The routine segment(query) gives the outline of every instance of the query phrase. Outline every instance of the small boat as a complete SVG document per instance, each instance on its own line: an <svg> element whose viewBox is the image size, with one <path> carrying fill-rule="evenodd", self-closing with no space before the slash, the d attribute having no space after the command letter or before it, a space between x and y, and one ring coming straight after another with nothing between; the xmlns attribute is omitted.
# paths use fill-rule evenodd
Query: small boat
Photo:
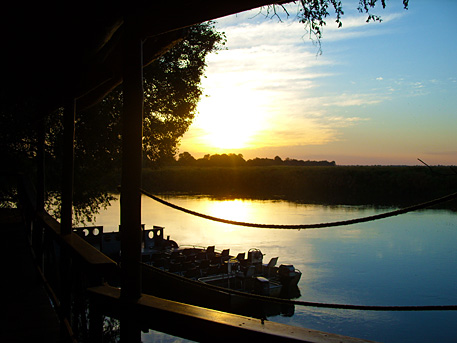
<svg viewBox="0 0 457 343"><path fill-rule="evenodd" d="M239 293L255 294L270 297L290 299L300 296L298 285L302 273L292 265L288 264L277 265L278 257L271 258L268 263L263 263L263 253L258 249L250 249L247 253L243 252L231 256L229 248L218 252L213 245L205 248L192 246L190 247L180 246L168 236L164 239L164 227L156 226L146 231L143 225L142 259L143 263L143 291L155 295L217 309L245 314L245 311L237 311L244 308L247 303L251 305L259 301L248 300ZM74 228L75 232L91 244L111 258L116 261L120 261L120 232L103 233L103 226ZM294 311L294 307L281 305L280 314L291 315ZM210 285L210 288L200 286L203 284ZM222 291L233 290L235 294Z"/></svg>

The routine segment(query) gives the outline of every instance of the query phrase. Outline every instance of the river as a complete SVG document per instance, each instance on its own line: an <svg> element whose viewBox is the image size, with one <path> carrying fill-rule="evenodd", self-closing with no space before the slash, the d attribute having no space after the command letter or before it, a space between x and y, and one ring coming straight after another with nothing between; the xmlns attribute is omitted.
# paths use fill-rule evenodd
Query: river
<svg viewBox="0 0 457 343"><path fill-rule="evenodd" d="M263 229L231 226L206 220L183 213L143 196L142 220L148 229L154 225L165 226L165 233L180 245L215 246L220 250L229 248L232 255L257 247L265 254L264 261L268 261L271 257L279 256L278 264L292 264L303 273L299 285L301 296L297 300L317 302L365 305L457 305L457 214L447 210L423 210L385 219L350 226L303 230ZM292 316L272 316L268 320L314 329L383 342L455 342L457 335L457 311L389 312L325 309L297 306ZM386 212L393 209L355 206L330 206L299 204L285 201L216 200L205 197L174 196L163 198L177 205L199 212L236 221L270 224L306 224L344 220ZM97 216L96 225L104 225L104 232L117 231L119 220L119 200ZM158 333L143 334L143 342L176 342L180 340Z"/></svg>

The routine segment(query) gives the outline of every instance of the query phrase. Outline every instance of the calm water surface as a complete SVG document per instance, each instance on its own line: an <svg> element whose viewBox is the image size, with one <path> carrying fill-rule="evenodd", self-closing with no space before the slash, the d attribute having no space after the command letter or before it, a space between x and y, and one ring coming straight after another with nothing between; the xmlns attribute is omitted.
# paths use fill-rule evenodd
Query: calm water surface
<svg viewBox="0 0 457 343"><path fill-rule="evenodd" d="M213 222L181 213L143 196L142 219L148 229L155 225L165 226L165 235L170 235L179 245L216 246L217 250L229 248L232 255L257 247L265 254L264 261L279 255L279 263L292 264L303 272L299 286L301 293L299 300L316 302L373 305L457 305L457 214L444 210L426 210L386 219L344 227L304 230L258 229L232 226ZM380 312L324 309L296 306L292 317L276 316L267 319L277 322L384 342L456 342L457 332L457 311L429 312ZM237 221L273 224L301 224L327 222L367 216L391 210L348 206L303 205L284 201L262 201L240 200L220 201L202 197L175 197L165 198L170 202L195 211ZM117 231L119 220L119 201L97 217L96 225L103 225L105 231ZM176 342L175 338L160 334L148 334L143 337L143 342Z"/></svg>

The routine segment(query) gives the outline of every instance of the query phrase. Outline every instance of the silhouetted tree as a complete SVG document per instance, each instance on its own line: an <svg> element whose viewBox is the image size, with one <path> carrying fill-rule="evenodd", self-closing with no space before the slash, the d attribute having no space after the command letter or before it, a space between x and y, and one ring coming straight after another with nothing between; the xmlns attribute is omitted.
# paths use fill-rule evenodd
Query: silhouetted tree
<svg viewBox="0 0 457 343"><path fill-rule="evenodd" d="M196 160L191 154L187 152L182 152L184 153L180 153L178 157L178 161L177 161L179 165L187 166L195 164Z"/></svg>

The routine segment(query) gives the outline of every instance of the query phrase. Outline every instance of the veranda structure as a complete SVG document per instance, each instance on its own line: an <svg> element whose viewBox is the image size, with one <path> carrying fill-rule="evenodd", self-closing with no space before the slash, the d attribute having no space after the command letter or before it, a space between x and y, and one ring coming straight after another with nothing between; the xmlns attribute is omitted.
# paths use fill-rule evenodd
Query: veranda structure
<svg viewBox="0 0 457 343"><path fill-rule="evenodd" d="M101 315L108 314L121 319L121 340L125 342L140 342L141 325L200 341L241 337L269 341L298 341L313 342L356 341L360 340L267 322L262 322L251 319L160 299L141 294L141 187L143 96L143 67L166 52L185 35L184 27L273 3L271 0L233 0L226 2L204 0L146 1L58 1L53 5L39 2L23 4L19 2L3 5L3 41L4 65L8 71L2 75L4 106L22 102L30 104L38 123L36 130L39 140L37 159L38 177L36 198L29 202L28 210L35 250L41 254L42 230L52 231L62 248L60 275L62 319L71 317L71 285L68 281L68 266L78 260L92 280L91 341L101 340ZM122 260L120 290L102 284L104 274L112 272L119 267L72 233L73 173L75 122L77 112L98 102L122 82L124 97L122 147L123 151L121 193ZM44 212L44 139L46 131L43 118L53 111L64 107L64 153L61 224Z"/></svg>

